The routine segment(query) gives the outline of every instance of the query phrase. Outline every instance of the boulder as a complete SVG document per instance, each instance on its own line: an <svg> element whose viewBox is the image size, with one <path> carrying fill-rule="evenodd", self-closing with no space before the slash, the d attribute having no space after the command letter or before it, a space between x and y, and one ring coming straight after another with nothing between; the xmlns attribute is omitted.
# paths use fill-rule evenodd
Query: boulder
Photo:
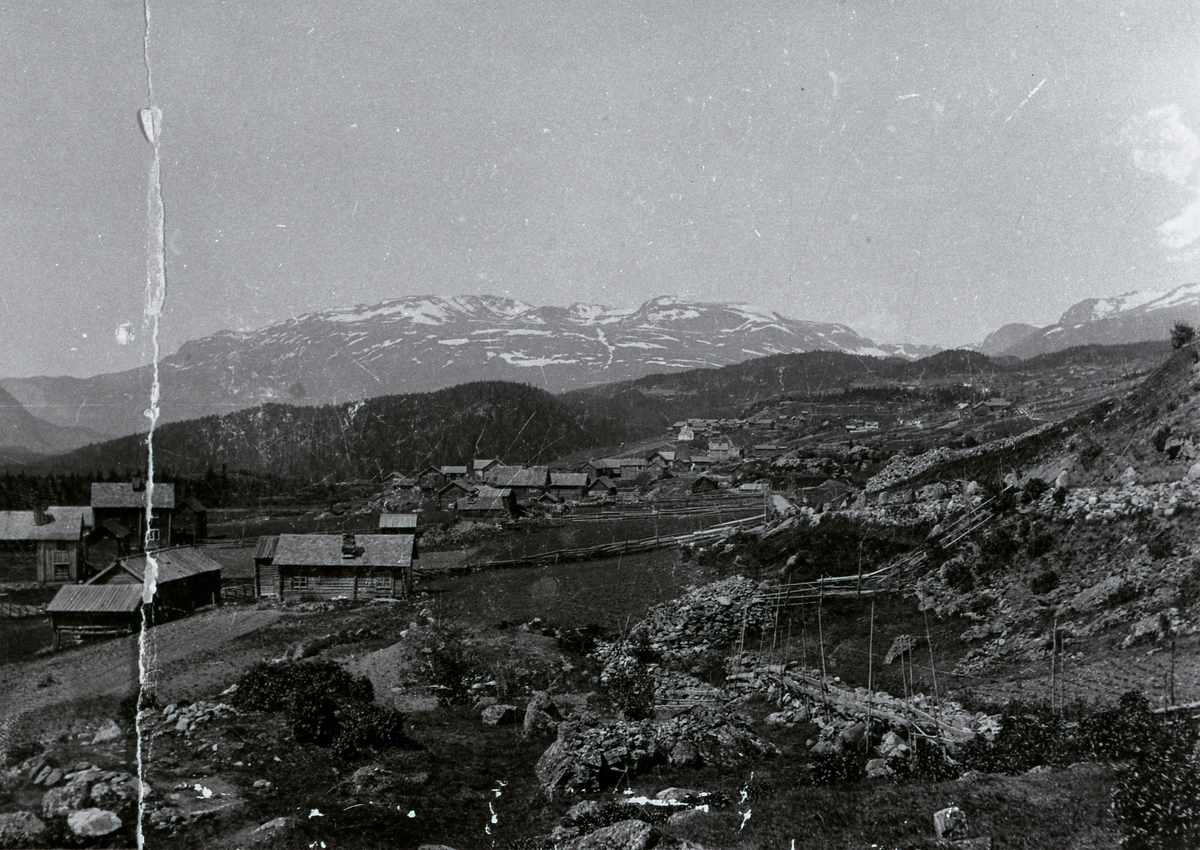
<svg viewBox="0 0 1200 850"><path fill-rule="evenodd" d="M298 829L298 824L296 818L289 816L281 816L260 825L249 834L249 843L256 845L267 845L277 842L293 840Z"/></svg>
<svg viewBox="0 0 1200 850"><path fill-rule="evenodd" d="M1119 478L1123 486L1130 487L1137 485L1138 477L1136 470L1131 466L1126 468Z"/></svg>
<svg viewBox="0 0 1200 850"><path fill-rule="evenodd" d="M862 747L866 733L866 723L860 721L848 725L841 730L838 736L838 741L844 750L854 750Z"/></svg>
<svg viewBox="0 0 1200 850"><path fill-rule="evenodd" d="M964 839L968 837L968 824L966 814L958 806L951 806L935 812L933 816L935 833L938 838L950 840Z"/></svg>
<svg viewBox="0 0 1200 850"><path fill-rule="evenodd" d="M115 813L97 808L89 808L72 812L68 817L68 826L74 835L84 838L102 837L118 831L122 826L122 821Z"/></svg>
<svg viewBox="0 0 1200 850"><path fill-rule="evenodd" d="M598 815L602 810L603 806L599 801L593 800L586 800L575 804L569 808L565 817L573 823L576 823L586 818Z"/></svg>
<svg viewBox="0 0 1200 850"><path fill-rule="evenodd" d="M655 799L662 801L672 801L677 802L692 803L701 799L706 796L705 792L686 788L672 786L660 791L655 795Z"/></svg>
<svg viewBox="0 0 1200 850"><path fill-rule="evenodd" d="M519 709L515 706L506 704L488 705L483 710L481 716L483 724L488 726L511 725L518 722L518 713Z"/></svg>
<svg viewBox="0 0 1200 850"><path fill-rule="evenodd" d="M525 710L523 725L523 734L528 736L555 732L562 717L557 707L545 691L534 693Z"/></svg>
<svg viewBox="0 0 1200 850"><path fill-rule="evenodd" d="M116 740L122 737L123 733L120 727L115 721L108 719L99 727L92 740L92 744L98 744Z"/></svg>
<svg viewBox="0 0 1200 850"><path fill-rule="evenodd" d="M46 827L42 820L32 813L23 811L14 813L0 814L0 848L11 848L22 847L41 842L46 831Z"/></svg>
<svg viewBox="0 0 1200 850"><path fill-rule="evenodd" d="M866 765L866 774L867 778L877 778L889 776L891 772L888 766L886 758L875 758L869 760Z"/></svg>
<svg viewBox="0 0 1200 850"><path fill-rule="evenodd" d="M44 794L42 800L42 815L48 819L67 816L70 812L84 808L89 794L89 784L74 781L63 786L53 788Z"/></svg>
<svg viewBox="0 0 1200 850"><path fill-rule="evenodd" d="M350 776L346 782L356 795L370 795L383 793L393 788L396 784L396 777L388 768L381 764L370 764L355 770Z"/></svg>
<svg viewBox="0 0 1200 850"><path fill-rule="evenodd" d="M649 823L639 820L626 820L598 830L563 845L564 850L646 850L654 844L658 834Z"/></svg>

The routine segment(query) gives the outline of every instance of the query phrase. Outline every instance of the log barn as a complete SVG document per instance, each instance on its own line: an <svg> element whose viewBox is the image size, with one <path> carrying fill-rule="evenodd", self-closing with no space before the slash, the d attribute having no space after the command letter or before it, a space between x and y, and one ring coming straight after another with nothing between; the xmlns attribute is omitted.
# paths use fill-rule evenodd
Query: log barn
<svg viewBox="0 0 1200 850"><path fill-rule="evenodd" d="M409 534L346 534L340 535L306 534L284 534L277 537L261 537L255 554L255 596L284 600L305 597L320 599L343 597L349 599L407 596L412 592L413 570L416 565L415 535Z"/></svg>
<svg viewBox="0 0 1200 850"><path fill-rule="evenodd" d="M56 652L62 645L64 636L75 638L131 634L140 630L143 586L139 584L86 585L66 585L59 590L46 608L53 631L53 648Z"/></svg>
<svg viewBox="0 0 1200 850"><path fill-rule="evenodd" d="M152 555L157 565L157 574L153 613L155 620L167 619L191 612L201 606L221 603L221 565L197 549L189 548L156 550ZM87 582L87 586L143 585L147 569L147 555L143 554L124 559L118 559Z"/></svg>

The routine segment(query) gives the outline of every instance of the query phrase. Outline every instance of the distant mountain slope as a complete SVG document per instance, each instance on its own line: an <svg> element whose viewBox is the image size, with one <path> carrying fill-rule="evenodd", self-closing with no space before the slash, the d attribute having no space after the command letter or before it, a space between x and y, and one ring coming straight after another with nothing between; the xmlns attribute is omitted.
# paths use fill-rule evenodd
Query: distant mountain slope
<svg viewBox="0 0 1200 850"><path fill-rule="evenodd" d="M103 438L99 435L84 428L70 428L53 425L33 415L12 395L0 389L0 452L5 458L24 462L36 455L52 454L70 450Z"/></svg>
<svg viewBox="0 0 1200 850"><path fill-rule="evenodd" d="M922 356L938 350L930 347L877 345L844 326L796 320L741 305L691 302L669 297L654 298L635 310L616 310L601 306L539 307L495 296L431 296L315 313L248 332L222 332L186 344L160 363L163 421L176 421L252 407L263 403L328 404L384 395L432 391L470 381L507 380L531 384L555 392L652 374L724 365L773 354L819 350L880 355ZM23 403L37 405L51 421L61 424L81 423L110 436L144 431L150 370L140 369L87 379L37 378L0 380L0 385Z"/></svg>
<svg viewBox="0 0 1200 850"><path fill-rule="evenodd" d="M1024 358L1083 345L1110 345L1155 340L1166 340L1174 323L1180 321L1200 326L1200 282L1166 290L1147 290L1106 298L1092 298L1081 301L1070 307L1055 324L1038 329L1011 342L1000 351L983 349L988 353L1009 355ZM989 341L1007 329L1003 328L990 336Z"/></svg>

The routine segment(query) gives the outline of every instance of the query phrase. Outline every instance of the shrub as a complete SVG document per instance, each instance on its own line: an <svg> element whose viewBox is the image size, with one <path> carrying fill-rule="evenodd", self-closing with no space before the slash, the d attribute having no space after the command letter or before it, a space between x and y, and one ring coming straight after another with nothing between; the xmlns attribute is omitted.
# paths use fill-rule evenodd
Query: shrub
<svg viewBox="0 0 1200 850"><path fill-rule="evenodd" d="M1166 529L1153 536L1148 542L1148 552L1153 558L1158 559L1170 556L1174 550L1174 540L1172 535L1170 529Z"/></svg>
<svg viewBox="0 0 1200 850"><path fill-rule="evenodd" d="M337 710L337 732L332 742L332 749L337 756L347 761L362 757L370 752L390 747L418 748L417 744L403 731L403 715L393 709L368 702L352 701Z"/></svg>
<svg viewBox="0 0 1200 850"><path fill-rule="evenodd" d="M1001 722L1001 729L991 741L979 736L965 743L960 759L967 767L991 773L1021 773L1039 765L1052 765L1060 762L1069 747L1065 727L1060 718L1039 713L1003 714Z"/></svg>
<svg viewBox="0 0 1200 850"><path fill-rule="evenodd" d="M337 707L332 698L325 694L315 691L303 691L295 694L288 713L291 720L294 737L298 743L314 743L320 746L329 746L337 735L339 727L336 715Z"/></svg>
<svg viewBox="0 0 1200 850"><path fill-rule="evenodd" d="M960 557L955 557L945 562L941 569L941 576L948 586L961 593L966 593L975 589L975 578L970 565L966 560Z"/></svg>
<svg viewBox="0 0 1200 850"><path fill-rule="evenodd" d="M330 696L370 702L374 699L373 684L366 677L355 677L331 661L302 661L274 664L259 664L249 669L238 684L238 688L229 701L236 708L245 710L276 711L288 709L298 693L322 693Z"/></svg>
<svg viewBox="0 0 1200 850"><path fill-rule="evenodd" d="M1155 450L1160 453L1164 451L1168 440L1170 436L1171 430L1169 426L1163 425L1154 432L1152 440Z"/></svg>
<svg viewBox="0 0 1200 850"><path fill-rule="evenodd" d="M1170 337L1173 348L1177 350L1188 344L1195 338L1196 332L1190 325L1182 322L1176 322L1172 328Z"/></svg>
<svg viewBox="0 0 1200 850"><path fill-rule="evenodd" d="M432 683L443 690L443 699L450 704L461 704L465 702L469 693L469 681L474 665L474 657L468 645L464 628L440 618L433 624L424 641L423 650L427 659L427 666Z"/></svg>

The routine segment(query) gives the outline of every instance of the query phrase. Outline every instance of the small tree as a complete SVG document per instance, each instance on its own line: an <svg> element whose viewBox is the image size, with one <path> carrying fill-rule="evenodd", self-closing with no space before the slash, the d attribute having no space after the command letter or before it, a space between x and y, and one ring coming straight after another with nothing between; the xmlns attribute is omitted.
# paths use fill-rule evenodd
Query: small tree
<svg viewBox="0 0 1200 850"><path fill-rule="evenodd" d="M1173 327L1171 333L1171 340L1173 348L1178 350L1194 340L1196 333L1195 329L1188 324L1181 322L1176 322Z"/></svg>

